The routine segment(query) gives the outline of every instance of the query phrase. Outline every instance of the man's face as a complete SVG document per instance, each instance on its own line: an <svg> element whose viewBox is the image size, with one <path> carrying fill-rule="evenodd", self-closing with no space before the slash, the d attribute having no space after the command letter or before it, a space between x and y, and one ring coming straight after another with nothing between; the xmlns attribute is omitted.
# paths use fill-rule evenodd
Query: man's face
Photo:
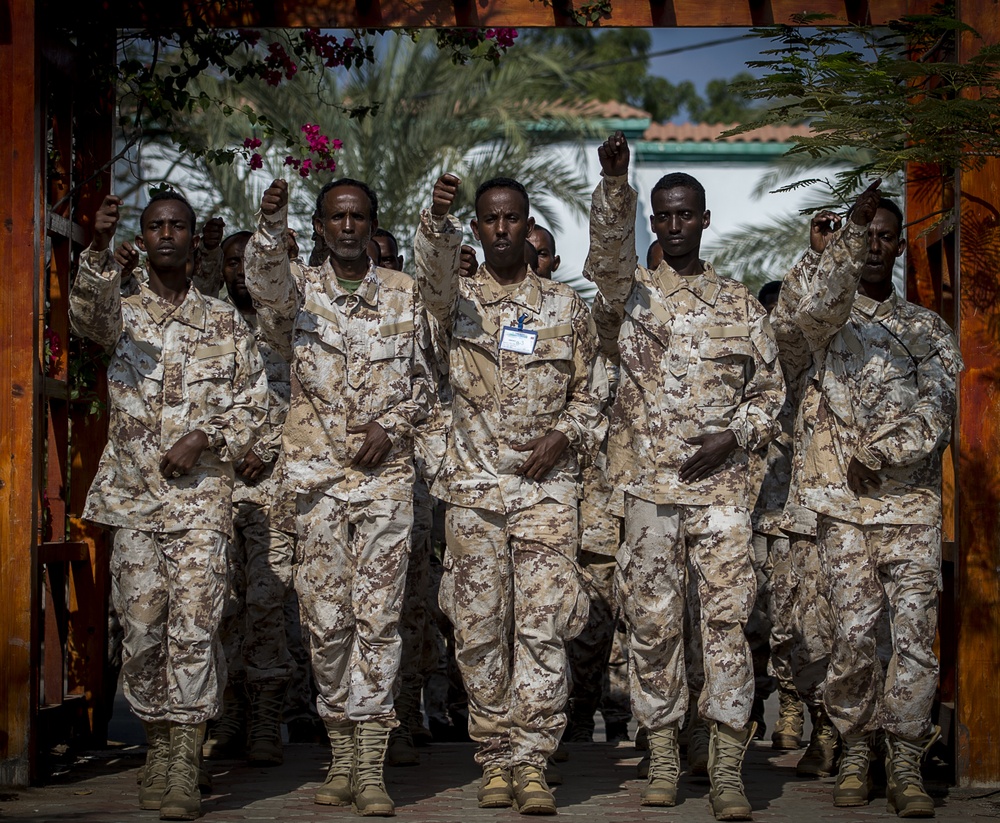
<svg viewBox="0 0 1000 823"><path fill-rule="evenodd" d="M875 284L891 281L895 260L903 253L906 244L901 235L901 228L896 217L891 211L879 208L868 228L869 251L861 272L862 281Z"/></svg>
<svg viewBox="0 0 1000 823"><path fill-rule="evenodd" d="M513 269L519 265L524 266L524 244L528 234L534 226L534 219L528 218L524 197L517 190L506 188L494 188L483 193L476 204L477 218L471 222L474 235L482 246L486 263L496 269Z"/></svg>
<svg viewBox="0 0 1000 823"><path fill-rule="evenodd" d="M363 190L354 186L345 185L329 190L324 197L322 215L314 220L314 228L324 238L333 258L346 262L352 262L362 257L367 257L367 246L373 232L377 226L377 220L371 220L371 203Z"/></svg>
<svg viewBox="0 0 1000 823"><path fill-rule="evenodd" d="M244 264L244 253L249 237L245 236L238 236L227 242L223 248L223 276L228 291L234 302L238 302L249 299L249 293L246 287Z"/></svg>
<svg viewBox="0 0 1000 823"><path fill-rule="evenodd" d="M551 280L552 274L559 268L560 258L555 253L554 242L549 233L536 228L529 233L528 241L535 249L537 253L537 265L536 274L540 277Z"/></svg>
<svg viewBox="0 0 1000 823"><path fill-rule="evenodd" d="M142 250L147 254L149 262L153 269L170 269L186 266L191 259L195 243L194 227L191 223L190 209L182 202L177 200L162 200L154 203L147 209L141 229L141 233L137 239Z"/></svg>
<svg viewBox="0 0 1000 823"><path fill-rule="evenodd" d="M402 256L398 255L398 250L390 237L382 234L373 237L380 250L381 258L380 266L398 271L402 271Z"/></svg>
<svg viewBox="0 0 1000 823"><path fill-rule="evenodd" d="M702 209L699 194L690 188L677 186L672 188L659 190L654 193L651 200L653 212L651 216L651 228L657 239L666 259L695 255L699 252L702 233L710 224L710 212Z"/></svg>

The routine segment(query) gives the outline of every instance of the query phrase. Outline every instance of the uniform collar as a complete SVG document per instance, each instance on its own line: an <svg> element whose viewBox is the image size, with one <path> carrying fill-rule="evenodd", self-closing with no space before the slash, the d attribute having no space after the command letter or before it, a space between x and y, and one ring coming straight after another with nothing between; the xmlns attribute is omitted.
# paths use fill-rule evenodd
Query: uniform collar
<svg viewBox="0 0 1000 823"><path fill-rule="evenodd" d="M370 261L368 271L354 294L363 302L372 307L377 307L380 281L375 265ZM351 293L341 287L337 276L328 259L323 265L322 276L325 290L330 300L336 303L338 299L350 297Z"/></svg>
<svg viewBox="0 0 1000 823"><path fill-rule="evenodd" d="M487 269L484 262L473 277L474 282L478 285L484 304L491 304L507 300L530 310L537 315L541 311L542 293L538 276L528 269L526 278L513 289L509 291L497 282Z"/></svg>
<svg viewBox="0 0 1000 823"><path fill-rule="evenodd" d="M872 318L881 318L893 313L898 305L898 299L894 288L889 297L883 301L878 301L858 292L855 297L854 307L867 317Z"/></svg>
<svg viewBox="0 0 1000 823"><path fill-rule="evenodd" d="M721 286L718 276L710 262L704 261L704 272L694 276L681 276L664 260L651 274L658 284L664 296L668 296L685 288L705 303L714 306L721 291Z"/></svg>
<svg viewBox="0 0 1000 823"><path fill-rule="evenodd" d="M150 289L147 284L142 284L140 288L140 294L142 306L157 325L164 325L168 320L180 322L200 330L204 330L206 319L205 299L190 282L184 299L181 304L176 306L162 298Z"/></svg>

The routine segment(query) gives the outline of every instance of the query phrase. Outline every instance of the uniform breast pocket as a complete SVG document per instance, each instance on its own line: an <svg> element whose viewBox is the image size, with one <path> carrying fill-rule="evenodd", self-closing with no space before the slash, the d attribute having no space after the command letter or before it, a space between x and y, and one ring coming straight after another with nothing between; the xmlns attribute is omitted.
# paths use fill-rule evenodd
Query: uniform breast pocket
<svg viewBox="0 0 1000 823"><path fill-rule="evenodd" d="M387 405L393 405L409 397L412 380L411 374L414 348L413 323L407 328L393 332L372 342L369 352L369 357L371 364L371 384L375 389L371 396L373 404L380 408L371 411L381 410Z"/></svg>
<svg viewBox="0 0 1000 823"><path fill-rule="evenodd" d="M108 376L109 404L115 410L142 422L148 428L154 428L159 424L162 400L163 364L148 351L136 347L134 343L120 345L109 365Z"/></svg>
<svg viewBox="0 0 1000 823"><path fill-rule="evenodd" d="M227 410L232 406L232 386L235 370L235 344L231 343L202 347L196 350L194 358L188 362L185 375L186 383L192 404L195 409L206 409L210 415Z"/></svg>
<svg viewBox="0 0 1000 823"><path fill-rule="evenodd" d="M556 414L566 406L567 392L572 370L573 352L572 335L537 342L534 353L527 355L504 355L525 357L524 368L523 396L539 414Z"/></svg>
<svg viewBox="0 0 1000 823"><path fill-rule="evenodd" d="M696 383L704 394L699 402L704 405L730 405L739 401L748 378L753 361L753 346L748 336L710 336L701 340L698 345L698 359L701 380Z"/></svg>
<svg viewBox="0 0 1000 823"><path fill-rule="evenodd" d="M884 393L886 404L894 412L903 413L910 409L918 401L919 393L916 363L914 359L905 355L894 355L887 364L883 379L880 387Z"/></svg>

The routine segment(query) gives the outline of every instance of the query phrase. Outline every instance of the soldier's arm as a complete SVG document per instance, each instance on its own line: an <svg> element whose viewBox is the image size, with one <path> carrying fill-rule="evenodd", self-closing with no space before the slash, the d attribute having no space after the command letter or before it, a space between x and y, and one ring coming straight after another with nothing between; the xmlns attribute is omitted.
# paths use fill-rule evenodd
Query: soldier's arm
<svg viewBox="0 0 1000 823"><path fill-rule="evenodd" d="M192 277L192 281L198 291L207 296L218 297L223 287L223 254L221 245L225 228L225 224L222 218L214 217L207 221L203 228L194 271Z"/></svg>
<svg viewBox="0 0 1000 823"><path fill-rule="evenodd" d="M446 334L450 334L459 292L462 232L460 223L449 211L459 184L458 178L446 173L435 183L433 205L422 211L420 224L414 239L414 262L421 299L428 313L432 315Z"/></svg>
<svg viewBox="0 0 1000 823"><path fill-rule="evenodd" d="M621 132L617 132L599 148L602 177L592 196L590 215L590 247L583 271L584 276L596 284L609 309L605 320L623 317L625 304L633 286L638 259L635 247L635 228L637 193L628 184L627 176L629 153L627 142ZM611 331L602 331L602 337L608 335Z"/></svg>
<svg viewBox="0 0 1000 823"><path fill-rule="evenodd" d="M246 285L258 309L258 321L268 341L287 359L292 359L292 332L301 299L283 235L287 227L287 183L275 180L262 197L261 212L257 229L248 242L244 253Z"/></svg>
<svg viewBox="0 0 1000 823"><path fill-rule="evenodd" d="M434 350L431 331L423 308L417 296L416 302L414 341L414 357L411 365L412 385L411 397L380 415L376 420L394 442L400 437L412 436L414 427L429 417L437 395L437 382Z"/></svg>
<svg viewBox="0 0 1000 823"><path fill-rule="evenodd" d="M599 354L599 345L594 321L582 300L574 300L575 307L573 320L574 334L573 372L567 389L568 401L554 428L564 434L578 453L593 460L599 451L607 429L607 420L603 412L608 396L608 378L603 358Z"/></svg>
<svg viewBox="0 0 1000 823"><path fill-rule="evenodd" d="M735 434L739 446L752 451L763 446L780 433L779 415L785 399L785 384L778 358L778 352L767 314L757 301L751 298L749 302L751 347L753 358L752 373L744 389L743 401L738 407L728 428Z"/></svg>
<svg viewBox="0 0 1000 823"><path fill-rule="evenodd" d="M855 455L857 461L876 472L887 466L902 466L918 462L935 452L948 437L956 410L956 390L957 376L964 366L956 340L949 331L936 336L917 366L918 399L905 416L885 423L871 432Z"/></svg>
<svg viewBox="0 0 1000 823"><path fill-rule="evenodd" d="M269 407L268 390L263 361L249 328L236 318L233 333L236 351L236 366L232 383L233 398L231 407L224 412L214 415L204 424L198 427L208 436L209 446L222 460L235 463L241 460L260 437L266 424Z"/></svg>
<svg viewBox="0 0 1000 823"><path fill-rule="evenodd" d="M70 321L73 332L79 336L91 339L107 349L112 349L116 344L123 330L120 283L121 273L112 253L111 244L119 217L118 209L122 201L114 195L107 195L94 218L94 242L81 254L79 267L70 291Z"/></svg>

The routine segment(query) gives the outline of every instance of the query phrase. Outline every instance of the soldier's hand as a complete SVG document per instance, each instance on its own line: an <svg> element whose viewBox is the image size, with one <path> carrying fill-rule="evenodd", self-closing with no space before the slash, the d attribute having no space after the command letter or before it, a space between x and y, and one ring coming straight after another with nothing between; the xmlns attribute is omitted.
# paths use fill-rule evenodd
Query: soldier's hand
<svg viewBox="0 0 1000 823"><path fill-rule="evenodd" d="M554 430L543 436L532 440L522 445L512 445L513 449L520 452L532 452L516 473L522 476L538 481L543 480L559 460L569 443L568 438L561 431Z"/></svg>
<svg viewBox="0 0 1000 823"><path fill-rule="evenodd" d="M201 246L206 251L211 251L217 248L221 245L224 235L225 223L221 217L213 217L208 220L203 228Z"/></svg>
<svg viewBox="0 0 1000 823"><path fill-rule="evenodd" d="M682 482L689 483L696 482L707 477L726 460L731 453L737 448L738 444L735 433L727 429L725 431L697 436L684 440L688 444L702 446L699 450L684 462L680 468L679 475Z"/></svg>
<svg viewBox="0 0 1000 823"><path fill-rule="evenodd" d="M275 179L264 193L261 200L261 212L266 215L273 215L288 204L288 185L286 180L282 179Z"/></svg>
<svg viewBox="0 0 1000 823"><path fill-rule="evenodd" d="M474 275L477 271L479 266L475 250L472 246L466 245L462 245L460 254L459 271L460 275L464 277L469 277Z"/></svg>
<svg viewBox="0 0 1000 823"><path fill-rule="evenodd" d="M241 461L235 465L236 470L246 481L251 483L255 481L260 477L264 470L266 465L256 453L251 449Z"/></svg>
<svg viewBox="0 0 1000 823"><path fill-rule="evenodd" d="M870 186L859 195L852 208L850 214L851 219L856 225L866 226L873 220L881 196L878 190L882 179L876 178Z"/></svg>
<svg viewBox="0 0 1000 823"><path fill-rule="evenodd" d="M92 248L96 251L100 252L109 248L117 227L120 218L119 209L123 201L115 195L107 195L104 199L94 218L94 234Z"/></svg>
<svg viewBox="0 0 1000 823"><path fill-rule="evenodd" d="M129 277L138 264L140 255L138 250L129 241L123 241L117 248L114 254L114 258L122 270L122 277L125 278Z"/></svg>
<svg viewBox="0 0 1000 823"><path fill-rule="evenodd" d="M627 173L630 157L630 152L628 144L623 132L618 130L598 148L599 159L603 173L607 176L620 176Z"/></svg>
<svg viewBox="0 0 1000 823"><path fill-rule="evenodd" d="M842 227L842 217L832 211L824 210L813 216L810 226L810 246L812 250L819 253L823 252L835 233Z"/></svg>
<svg viewBox="0 0 1000 823"><path fill-rule="evenodd" d="M199 428L181 437L162 457L159 466L161 474L168 479L173 479L189 473L197 464L203 451L209 444L208 436Z"/></svg>
<svg viewBox="0 0 1000 823"><path fill-rule="evenodd" d="M856 458L852 458L847 471L847 482L849 487L855 494L860 495L866 494L870 491L878 490L881 486L881 481L877 472L860 462Z"/></svg>
<svg viewBox="0 0 1000 823"><path fill-rule="evenodd" d="M449 173L444 173L435 184L433 191L431 213L439 217L448 214L454 202L461 180L456 176Z"/></svg>
<svg viewBox="0 0 1000 823"><path fill-rule="evenodd" d="M365 439L352 461L352 465L361 468L374 468L381 464L391 449L392 441L379 423L373 421L362 426L348 427L347 432L351 434L366 434Z"/></svg>

